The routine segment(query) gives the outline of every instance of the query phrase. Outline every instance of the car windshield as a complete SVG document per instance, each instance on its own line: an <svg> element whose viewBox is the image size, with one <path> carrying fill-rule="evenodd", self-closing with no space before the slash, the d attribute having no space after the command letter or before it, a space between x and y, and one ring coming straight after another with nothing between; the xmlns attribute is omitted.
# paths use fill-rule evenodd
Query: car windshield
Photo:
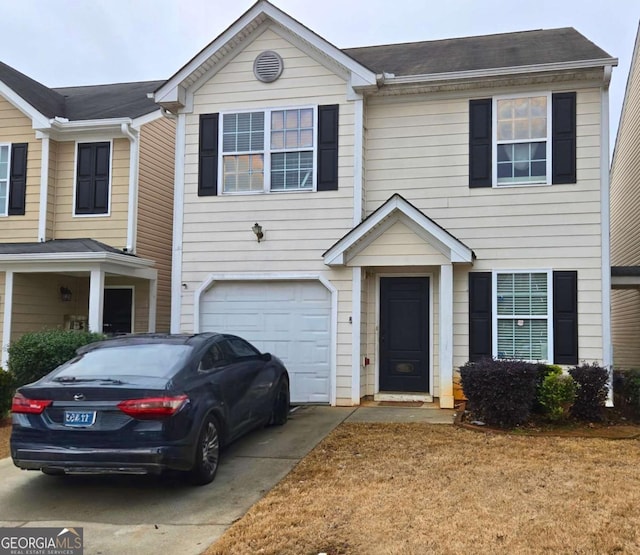
<svg viewBox="0 0 640 555"><path fill-rule="evenodd" d="M169 377L185 363L193 348L187 345L154 343L150 344L124 345L113 347L101 348L87 352L65 363L56 375L56 379L71 377L79 379L112 377L117 376L144 376Z"/></svg>

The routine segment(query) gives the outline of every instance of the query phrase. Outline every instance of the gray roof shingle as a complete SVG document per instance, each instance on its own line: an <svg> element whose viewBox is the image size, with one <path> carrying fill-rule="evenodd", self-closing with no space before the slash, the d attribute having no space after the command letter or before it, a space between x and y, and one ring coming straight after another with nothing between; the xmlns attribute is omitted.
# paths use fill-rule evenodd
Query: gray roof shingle
<svg viewBox="0 0 640 555"><path fill-rule="evenodd" d="M51 240L43 242L5 243L0 243L0 255L27 254L91 253L103 253L126 254L121 250L117 249L93 239L84 238L78 239L63 239Z"/></svg>
<svg viewBox="0 0 640 555"><path fill-rule="evenodd" d="M376 73L390 73L400 76L433 74L488 69L611 58L609 54L597 46L573 28L559 28L561 29L539 30L429 41L343 49L343 52Z"/></svg>

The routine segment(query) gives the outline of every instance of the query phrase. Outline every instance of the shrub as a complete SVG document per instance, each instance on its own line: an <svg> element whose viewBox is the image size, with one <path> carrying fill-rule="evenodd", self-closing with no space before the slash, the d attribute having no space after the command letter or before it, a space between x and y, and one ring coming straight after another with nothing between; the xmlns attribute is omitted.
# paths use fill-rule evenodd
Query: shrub
<svg viewBox="0 0 640 555"><path fill-rule="evenodd" d="M0 369L0 419L4 418L8 413L11 407L12 399L15 389L15 380L13 375L11 372Z"/></svg>
<svg viewBox="0 0 640 555"><path fill-rule="evenodd" d="M468 407L476 417L491 425L503 427L512 427L524 423L529 417L531 409L536 393L536 389L539 373L539 365L517 360L500 360L485 359L475 362L468 362L460 368L461 380L464 392L468 400Z"/></svg>
<svg viewBox="0 0 640 555"><path fill-rule="evenodd" d="M636 369L615 369L613 373L614 404L619 411L626 417L636 421L640 421L640 370Z"/></svg>
<svg viewBox="0 0 640 555"><path fill-rule="evenodd" d="M562 374L562 368L557 365L550 365L542 363L538 363L536 366L537 373L536 386L536 391L539 392L546 377L551 374ZM546 409L540 402L537 394L532 405L532 412L539 414L546 414Z"/></svg>
<svg viewBox="0 0 640 555"><path fill-rule="evenodd" d="M577 418L582 420L593 421L598 421L602 419L602 410L605 404L608 392L608 384L609 374L608 370L594 363L595 364L584 364L573 368L568 371L575 381L577 386L576 397L573 405L571 409L571 414Z"/></svg>
<svg viewBox="0 0 640 555"><path fill-rule="evenodd" d="M34 332L25 334L10 345L8 367L15 377L17 387L36 381L53 370L62 363L74 357L76 349L81 346L105 338L102 334L95 333L58 330L47 330L49 331Z"/></svg>
<svg viewBox="0 0 640 555"><path fill-rule="evenodd" d="M537 392L537 400L543 408L544 414L551 420L560 420L568 416L569 409L575 400L576 394L576 384L571 375L562 374L562 371L558 372L553 369L544 379Z"/></svg>

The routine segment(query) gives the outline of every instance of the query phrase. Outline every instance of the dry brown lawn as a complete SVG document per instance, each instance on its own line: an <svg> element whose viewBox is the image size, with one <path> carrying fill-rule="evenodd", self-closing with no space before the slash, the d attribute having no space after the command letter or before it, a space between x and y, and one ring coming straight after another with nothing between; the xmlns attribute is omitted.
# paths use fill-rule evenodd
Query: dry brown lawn
<svg viewBox="0 0 640 555"><path fill-rule="evenodd" d="M434 554L570 554L640 553L640 439L617 440L585 438L531 437L475 432L455 427L420 424L353 424L342 424L207 551L207 555L260 554Z"/></svg>

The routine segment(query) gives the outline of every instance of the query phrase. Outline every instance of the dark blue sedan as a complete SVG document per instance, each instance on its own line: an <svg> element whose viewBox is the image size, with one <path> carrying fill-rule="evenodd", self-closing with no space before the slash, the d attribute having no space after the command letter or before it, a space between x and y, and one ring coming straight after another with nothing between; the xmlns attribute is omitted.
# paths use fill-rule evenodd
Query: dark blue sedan
<svg viewBox="0 0 640 555"><path fill-rule="evenodd" d="M262 354L248 342L234 335L206 333L194 335L151 334L126 336L91 344L78 350L77 356L38 381L18 389L12 403L13 423L11 439L11 454L15 465L23 469L40 470L47 474L159 474L166 470L182 471L194 484L205 484L213 481L218 467L220 448L253 429L269 424L283 425L287 420L289 411L289 375L281 361L268 353Z"/></svg>

